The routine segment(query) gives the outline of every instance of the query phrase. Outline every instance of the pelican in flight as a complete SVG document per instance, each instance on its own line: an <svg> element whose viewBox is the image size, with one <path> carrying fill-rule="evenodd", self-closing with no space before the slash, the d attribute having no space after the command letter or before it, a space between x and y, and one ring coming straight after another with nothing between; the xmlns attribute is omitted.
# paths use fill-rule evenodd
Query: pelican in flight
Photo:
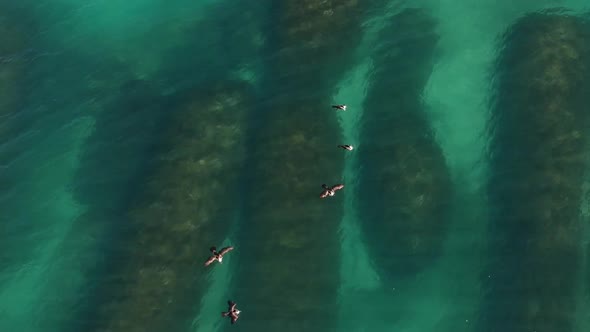
<svg viewBox="0 0 590 332"><path fill-rule="evenodd" d="M224 317L230 317L231 321L231 324L234 324L238 319L241 312L241 311L236 308L236 303L232 301L228 301L228 311L224 312L221 313L223 318Z"/></svg>
<svg viewBox="0 0 590 332"><path fill-rule="evenodd" d="M338 147L349 151L351 151L355 148L351 145L338 145Z"/></svg>
<svg viewBox="0 0 590 332"><path fill-rule="evenodd" d="M337 191L344 188L344 185L342 184L338 184L331 186L333 187L329 187L325 184L322 184L322 188L324 188L324 191L321 192L320 197L321 198L325 198L329 196L334 196L336 191Z"/></svg>
<svg viewBox="0 0 590 332"><path fill-rule="evenodd" d="M227 247L223 248L218 252L215 246L210 248L211 253L212 251L212 256L210 256L207 260L204 265L207 266L214 262L215 261L219 261L217 262L222 263L223 256L230 251L234 249L232 246Z"/></svg>
<svg viewBox="0 0 590 332"><path fill-rule="evenodd" d="M347 106L343 104L339 105L332 105L332 108L339 110L346 111L346 108Z"/></svg>

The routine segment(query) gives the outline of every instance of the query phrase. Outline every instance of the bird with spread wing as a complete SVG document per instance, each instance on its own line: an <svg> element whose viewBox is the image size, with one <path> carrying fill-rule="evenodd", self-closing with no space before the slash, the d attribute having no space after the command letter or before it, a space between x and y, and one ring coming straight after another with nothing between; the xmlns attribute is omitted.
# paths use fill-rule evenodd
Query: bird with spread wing
<svg viewBox="0 0 590 332"><path fill-rule="evenodd" d="M228 301L228 311L226 312L222 312L222 317L230 317L231 321L231 324L234 324L238 319L241 312L241 311L237 309L236 304L236 303L232 301Z"/></svg>
<svg viewBox="0 0 590 332"><path fill-rule="evenodd" d="M322 184L322 188L324 188L324 191L321 192L320 197L321 198L325 198L329 196L334 196L336 191L340 190L344 188L344 185L342 184L338 184L331 186L333 187L329 187L325 184Z"/></svg>
<svg viewBox="0 0 590 332"><path fill-rule="evenodd" d="M204 265L208 266L214 262L217 261L220 263L222 263L223 256L229 252L230 251L234 249L234 247L230 246L223 248L219 251L217 251L216 247L211 247L210 250L212 254L206 261Z"/></svg>

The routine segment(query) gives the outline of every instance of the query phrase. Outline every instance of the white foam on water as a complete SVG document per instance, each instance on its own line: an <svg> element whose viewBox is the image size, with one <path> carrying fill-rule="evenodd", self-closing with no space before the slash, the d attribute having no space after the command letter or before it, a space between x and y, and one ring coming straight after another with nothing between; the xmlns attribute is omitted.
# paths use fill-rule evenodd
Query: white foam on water
<svg viewBox="0 0 590 332"><path fill-rule="evenodd" d="M38 149L50 149L57 144L63 142L66 136L68 144L65 148L66 152L38 167L35 174L31 174L30 185L27 189L31 197L38 197L35 201L30 202L30 215L36 218L42 217L47 220L27 220L32 223L50 221L51 225L47 233L43 236L45 240L36 257L23 266L7 280L0 292L0 331L45 331L49 326L38 326L39 322L52 318L44 317L44 312L37 312L39 308L48 303L51 299L40 297L48 292L56 293L50 281L58 280L62 269L72 269L67 266L56 267L59 262L59 248L82 209L75 201L67 187L78 164L79 155L84 142L91 131L93 119L89 117L84 117L76 120L69 126L52 137L47 137ZM73 296L79 284L69 283L67 288L58 293L60 297Z"/></svg>

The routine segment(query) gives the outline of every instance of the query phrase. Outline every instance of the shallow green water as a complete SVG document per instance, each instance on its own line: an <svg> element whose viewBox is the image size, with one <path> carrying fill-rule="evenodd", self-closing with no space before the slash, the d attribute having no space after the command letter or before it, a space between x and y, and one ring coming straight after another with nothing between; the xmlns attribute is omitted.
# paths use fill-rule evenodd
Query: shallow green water
<svg viewBox="0 0 590 332"><path fill-rule="evenodd" d="M541 300L526 302L527 289L511 285L534 259L520 243L498 245L504 234L534 242L538 234L498 220L518 220L493 196L494 188L519 180L504 174L489 152L496 130L494 102L503 84L520 78L502 76L499 59L506 49L503 37L522 16L560 6L583 18L589 6L583 1L431 1L333 1L341 5L297 16L297 7L285 3L213 0L165 2L159 0L118 2L61 0L0 3L0 122L0 207L0 331L106 331L167 330L161 326L193 331L284 329L298 331L518 331L525 325L541 331L586 331L589 324L587 217L583 212L578 223L576 275L571 277L573 293L563 292L573 305L568 326L554 326L548 314L545 325L525 324L546 307ZM367 190L365 182L384 183L387 177L366 171L405 164L406 159L391 160L400 147L416 147L418 158L413 167L423 166L417 137L427 136L440 151L451 186L445 195L448 220L443 228L412 230L404 217L390 219L402 225L371 239L365 227L387 208L405 216L422 214L426 205L404 203L415 190L427 195L432 187L408 180L407 196ZM426 127L418 133L406 115L393 122L384 139L374 139L377 109L403 115L409 107ZM422 25L396 25L408 7L431 17L434 45L417 46ZM247 120L234 119L229 107L209 101L213 84L223 94L232 89L253 99L239 107ZM221 264L203 273L202 264L211 245L235 244L237 249ZM416 249L434 237L440 242L424 260L402 253L404 239L413 239ZM228 299L236 300L243 313L235 327L218 317ZM317 203L321 183L345 183L345 190ZM512 320L493 310L503 305L527 313ZM518 158L509 167L533 170L536 164ZM534 128L522 126L519 140L535 138ZM397 63L382 62L376 51L390 52ZM333 112L330 104L347 103L347 112ZM511 292L490 292L499 283L512 287ZM529 211L542 210L522 197L517 196ZM338 151L337 144L354 144L355 151ZM393 68L400 68L383 79L378 73ZM236 80L247 81L247 88L228 84ZM511 154L510 144L503 143L500 153ZM547 281L560 271L546 268ZM181 179L194 184L186 193ZM585 177L579 177L579 188L587 188ZM153 271L154 278L141 277L143 271ZM572 198L585 206L585 196ZM392 259L396 268L382 269ZM429 217L416 221L430 226ZM232 160L244 152L243 162ZM433 55L421 50L433 46Z"/></svg>

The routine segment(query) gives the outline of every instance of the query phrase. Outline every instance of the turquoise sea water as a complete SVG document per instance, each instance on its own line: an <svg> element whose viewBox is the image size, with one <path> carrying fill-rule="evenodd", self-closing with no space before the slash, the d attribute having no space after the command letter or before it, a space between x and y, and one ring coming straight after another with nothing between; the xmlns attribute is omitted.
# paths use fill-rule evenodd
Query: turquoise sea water
<svg viewBox="0 0 590 332"><path fill-rule="evenodd" d="M265 331L587 331L590 327L589 248L587 190L588 132L586 114L590 61L589 5L583 0L462 1L438 0L247 1L209 0L194 1L0 0L0 331ZM235 245L221 265L202 268L210 246ZM235 327L219 316L231 298L243 312ZM320 201L321 183L346 185L336 196ZM347 112L335 112L330 104L347 103ZM353 152L336 149L337 144L354 144Z"/></svg>

